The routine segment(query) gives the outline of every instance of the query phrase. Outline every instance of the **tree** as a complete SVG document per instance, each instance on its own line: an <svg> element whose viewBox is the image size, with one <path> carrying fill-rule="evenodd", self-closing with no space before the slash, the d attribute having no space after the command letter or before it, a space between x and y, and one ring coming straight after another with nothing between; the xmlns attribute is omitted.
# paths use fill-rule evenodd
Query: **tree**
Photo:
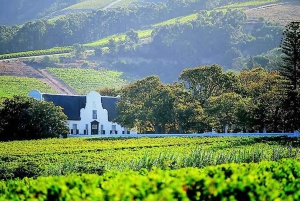
<svg viewBox="0 0 300 201"><path fill-rule="evenodd" d="M221 66L217 65L213 65L211 66L201 66L194 68L186 69L180 74L180 79L186 83L188 89L193 93L197 100L199 100L202 106L206 103L207 99L212 96L217 96L225 92L230 92L236 90L235 88L239 85L238 80L235 75L231 72L223 73Z"/></svg>
<svg viewBox="0 0 300 201"><path fill-rule="evenodd" d="M121 93L120 90L116 89L117 88L108 87L105 87L101 88L97 90L95 90L103 96L112 96L116 97L117 96Z"/></svg>
<svg viewBox="0 0 300 201"><path fill-rule="evenodd" d="M202 120L204 112L199 101L194 99L193 95L188 91L185 89L183 84L181 83L174 83L174 84L170 86L172 90L172 93L174 97L174 101L172 105L173 107L172 111L173 111L172 115L174 118L173 122L177 124L178 128L178 132L181 133L199 132L200 130L204 130Z"/></svg>
<svg viewBox="0 0 300 201"><path fill-rule="evenodd" d="M126 33L126 40L133 43L137 43L139 39L138 35L137 31L136 33L133 29L131 29L127 32Z"/></svg>
<svg viewBox="0 0 300 201"><path fill-rule="evenodd" d="M150 123L156 130L158 133L158 127L160 123L160 118L156 115L158 115L157 111L161 108L159 102L160 96L161 94L162 84L157 76L149 76L137 81L126 86L122 89L121 97L117 104L117 109L118 117L115 121L128 128L133 128L137 123L145 126L146 122Z"/></svg>
<svg viewBox="0 0 300 201"><path fill-rule="evenodd" d="M74 43L72 47L75 58L79 58L78 59L83 57L84 55L84 50L85 52L83 45L78 43L75 44Z"/></svg>
<svg viewBox="0 0 300 201"><path fill-rule="evenodd" d="M300 112L299 114L300 108L300 73L300 22L290 22L285 28L281 42L280 46L282 54L283 65L279 70L282 75L286 79L285 86L285 91L286 99L284 105L285 110L287 110L287 114L289 115L288 120L289 118L288 126L293 130L300 129Z"/></svg>
<svg viewBox="0 0 300 201"><path fill-rule="evenodd" d="M9 99L5 99L0 109L0 139L3 140L26 139L37 139L53 137L59 137L60 133L61 135L66 136L68 132L67 121L67 116L62 112L62 108L56 106L52 103L47 102L43 101L39 101L32 98L18 96L14 96L13 98Z"/></svg>
<svg viewBox="0 0 300 201"><path fill-rule="evenodd" d="M109 41L107 47L108 47L111 54L114 55L118 52L117 42L113 39L109 39Z"/></svg>
<svg viewBox="0 0 300 201"><path fill-rule="evenodd" d="M230 126L237 124L237 120L238 106L242 104L240 102L244 101L243 100L241 96L241 95L234 93L224 93L219 96L214 96L209 98L207 102L207 104L205 108L207 115L213 117L212 119L214 120L213 124L215 124L214 127L223 132L226 132L226 126L232 127Z"/></svg>
<svg viewBox="0 0 300 201"><path fill-rule="evenodd" d="M252 117L250 117L248 112L248 117L249 123L247 127L249 128L253 127L253 129L263 131L264 128L267 128L267 130L278 131L281 129L282 118L282 114L281 105L283 97L280 89L282 88L282 77L280 76L278 71L274 71L268 72L261 67L257 67L250 70L242 70L239 76L240 82L242 86L241 90L241 94L244 98L248 98L252 101L247 107L251 105L252 109L249 110Z"/></svg>

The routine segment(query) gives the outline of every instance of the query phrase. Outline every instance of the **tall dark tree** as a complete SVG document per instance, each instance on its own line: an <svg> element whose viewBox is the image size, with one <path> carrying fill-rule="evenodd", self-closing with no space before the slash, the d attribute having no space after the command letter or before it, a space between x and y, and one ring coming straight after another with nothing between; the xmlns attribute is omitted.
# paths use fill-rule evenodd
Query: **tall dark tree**
<svg viewBox="0 0 300 201"><path fill-rule="evenodd" d="M284 107L287 111L288 116L286 118L287 122L287 126L292 130L296 130L300 128L300 112L299 114L300 108L300 73L300 22L291 22L285 27L285 31L283 33L283 37L280 46L282 54L283 65L280 69L280 73L283 75L286 80L285 85L285 91L286 99Z"/></svg>

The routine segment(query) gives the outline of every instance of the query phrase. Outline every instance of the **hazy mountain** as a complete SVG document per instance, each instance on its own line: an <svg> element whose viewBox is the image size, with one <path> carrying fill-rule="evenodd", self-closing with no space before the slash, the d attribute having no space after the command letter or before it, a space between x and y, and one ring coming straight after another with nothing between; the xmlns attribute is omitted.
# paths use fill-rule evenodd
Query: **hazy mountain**
<svg viewBox="0 0 300 201"><path fill-rule="evenodd" d="M8 25L21 24L27 21L28 21L41 18L46 16L52 13L60 10L69 6L77 3L81 1L82 0L12 0L14 1L8 0L1 0L0 13L0 24L3 25Z"/></svg>

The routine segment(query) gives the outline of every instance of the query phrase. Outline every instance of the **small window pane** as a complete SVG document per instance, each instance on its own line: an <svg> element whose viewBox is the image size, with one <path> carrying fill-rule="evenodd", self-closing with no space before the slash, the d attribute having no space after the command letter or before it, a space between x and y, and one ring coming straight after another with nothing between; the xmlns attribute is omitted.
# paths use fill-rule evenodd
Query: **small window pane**
<svg viewBox="0 0 300 201"><path fill-rule="evenodd" d="M93 119L97 119L97 110L93 110Z"/></svg>

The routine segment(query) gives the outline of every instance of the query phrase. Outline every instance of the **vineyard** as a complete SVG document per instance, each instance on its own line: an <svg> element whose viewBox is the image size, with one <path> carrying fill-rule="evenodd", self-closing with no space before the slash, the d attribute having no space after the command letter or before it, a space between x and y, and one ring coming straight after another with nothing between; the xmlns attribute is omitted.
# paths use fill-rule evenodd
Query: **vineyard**
<svg viewBox="0 0 300 201"><path fill-rule="evenodd" d="M191 168L187 168L176 170L165 170L154 169L149 172L143 169L138 172L134 172L129 170L124 172L108 172L101 176L87 174L50 177L44 177L36 179L28 179L12 181L4 181L0 182L0 199L3 200L154 200L246 200L298 200L300 191L299 190L300 162L293 160L286 160L278 162L264 162L257 164L245 164L241 165L233 164L208 167L201 169Z"/></svg>
<svg viewBox="0 0 300 201"><path fill-rule="evenodd" d="M4 76L0 76L0 98L5 98L3 97L9 98L15 95L20 95L27 96L29 92L33 89L36 89L42 91L46 93L55 93L55 91L50 87L44 83L34 78L22 77Z"/></svg>
<svg viewBox="0 0 300 201"><path fill-rule="evenodd" d="M73 89L79 94L86 94L93 90L97 90L104 87L108 87L119 88L127 83L127 80L122 78L123 74L124 73L116 71L110 70L97 70L91 69L71 68L47 68L47 70L53 74Z"/></svg>
<svg viewBox="0 0 300 201"><path fill-rule="evenodd" d="M38 50L22 52L13 53L5 54L0 55L0 60L5 59L17 58L22 57L29 57L33 56L48 55L57 54L68 53L72 51L72 48L67 46L65 47L56 47L48 49L42 50Z"/></svg>
<svg viewBox="0 0 300 201"><path fill-rule="evenodd" d="M0 180L0 200L26 200L30 199L49 200L155 200L162 198L166 200L242 200L273 200L278 197L284 200L293 200L299 196L300 175L299 148L300 140L296 138L276 137L270 138L202 137L204 138L175 138L103 139L93 138L51 139L26 141L4 142L0 143ZM22 178L14 180L8 179Z"/></svg>

